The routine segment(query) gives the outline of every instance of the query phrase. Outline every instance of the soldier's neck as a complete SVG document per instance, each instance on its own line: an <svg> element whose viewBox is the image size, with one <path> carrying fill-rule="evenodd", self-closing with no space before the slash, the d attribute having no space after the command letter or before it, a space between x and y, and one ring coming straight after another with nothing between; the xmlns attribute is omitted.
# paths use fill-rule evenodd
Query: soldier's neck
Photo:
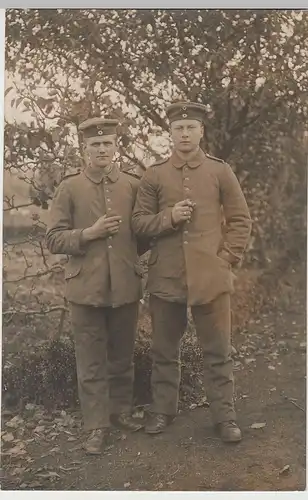
<svg viewBox="0 0 308 500"><path fill-rule="evenodd" d="M197 148L192 151L185 153L187 152L182 152L178 150L175 151L179 158L183 160L188 161L195 157L198 153L200 149L199 145Z"/></svg>
<svg viewBox="0 0 308 500"><path fill-rule="evenodd" d="M113 167L113 163L109 163L109 164L103 167L90 164L89 163L86 167L86 169L91 171L95 173L99 173L104 176L109 174Z"/></svg>

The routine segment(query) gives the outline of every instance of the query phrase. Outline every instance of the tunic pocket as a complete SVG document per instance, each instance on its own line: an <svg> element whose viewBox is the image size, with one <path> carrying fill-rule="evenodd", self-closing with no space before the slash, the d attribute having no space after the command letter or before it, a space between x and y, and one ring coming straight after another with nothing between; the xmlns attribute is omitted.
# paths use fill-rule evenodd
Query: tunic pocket
<svg viewBox="0 0 308 500"><path fill-rule="evenodd" d="M158 252L157 247L153 247L151 250L150 256L148 262L148 266L152 266L153 265L157 262L158 256Z"/></svg>
<svg viewBox="0 0 308 500"><path fill-rule="evenodd" d="M139 263L135 263L134 266L134 270L136 275L142 278L143 276L143 270L140 264Z"/></svg>
<svg viewBox="0 0 308 500"><path fill-rule="evenodd" d="M66 280L70 279L77 276L80 272L82 267L82 261L78 259L79 260L73 259L71 258L65 266L64 272L64 276Z"/></svg>
<svg viewBox="0 0 308 500"><path fill-rule="evenodd" d="M227 260L222 258L217 255L217 258L221 265L229 270L231 270L231 265Z"/></svg>

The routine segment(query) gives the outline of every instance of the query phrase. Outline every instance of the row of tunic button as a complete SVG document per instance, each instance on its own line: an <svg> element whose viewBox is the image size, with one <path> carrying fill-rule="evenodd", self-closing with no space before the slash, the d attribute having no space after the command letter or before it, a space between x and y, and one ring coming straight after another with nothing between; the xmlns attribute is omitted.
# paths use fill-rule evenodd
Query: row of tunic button
<svg viewBox="0 0 308 500"><path fill-rule="evenodd" d="M186 187L184 183L184 189L187 195L191 190L187 185ZM186 228L183 232L184 235L188 235L189 232ZM190 180L189 177L184 177L184 182ZM185 238L183 243L187 245L188 243L188 242ZM188 167L186 166L184 166L184 171L187 171L188 169ZM188 224L191 222L188 220L187 219L186 224Z"/></svg>
<svg viewBox="0 0 308 500"><path fill-rule="evenodd" d="M106 199L107 211L111 211L113 209L107 204L111 202L111 198L107 197ZM105 193L109 193L110 191L107 186L105 189ZM104 182L105 185L108 185L109 183L107 179L105 179ZM112 236L109 236L108 239L110 243L112 240ZM111 244L109 244L108 247L108 249L112 249L113 248ZM109 195L110 194L106 195L109 196Z"/></svg>

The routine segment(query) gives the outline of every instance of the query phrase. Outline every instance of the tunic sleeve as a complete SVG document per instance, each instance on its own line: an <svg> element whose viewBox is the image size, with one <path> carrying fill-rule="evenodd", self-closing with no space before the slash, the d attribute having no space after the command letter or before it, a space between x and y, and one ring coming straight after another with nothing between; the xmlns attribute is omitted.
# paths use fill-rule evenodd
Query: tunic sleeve
<svg viewBox="0 0 308 500"><path fill-rule="evenodd" d="M251 231L252 224L247 204L241 188L236 176L230 166L226 162L222 166L222 171L220 177L220 195L225 217L226 223L224 234L224 240L219 255L227 260L232 264L236 264L240 261L248 243Z"/></svg>
<svg viewBox="0 0 308 500"><path fill-rule="evenodd" d="M172 211L172 207L168 207L163 210L159 211L158 202L158 192L159 186L156 169L153 167L149 167L142 179L137 194L135 206L133 213L132 224L135 234L151 237L157 237L176 231L176 229L173 225L171 215Z"/></svg>
<svg viewBox="0 0 308 500"><path fill-rule="evenodd" d="M81 237L82 229L74 229L73 224L73 205L71 195L67 181L63 181L57 189L51 205L50 214L50 218L46 235L46 241L47 247L51 253L56 254L79 255L85 254L82 246Z"/></svg>

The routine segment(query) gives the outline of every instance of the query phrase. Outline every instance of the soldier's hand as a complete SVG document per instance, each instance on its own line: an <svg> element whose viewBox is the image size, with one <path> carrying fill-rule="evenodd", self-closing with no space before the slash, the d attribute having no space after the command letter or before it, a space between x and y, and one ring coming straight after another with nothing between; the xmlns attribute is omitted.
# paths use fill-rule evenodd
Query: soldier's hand
<svg viewBox="0 0 308 500"><path fill-rule="evenodd" d="M121 221L121 216L113 216L107 217L107 215L104 215L97 220L92 226L88 228L83 231L83 241L89 241L101 238L104 238L108 236L116 234L118 232Z"/></svg>
<svg viewBox="0 0 308 500"><path fill-rule="evenodd" d="M172 210L172 221L174 225L176 225L182 222L185 222L191 219L192 213L194 209L195 205L195 203L188 199L182 201L175 204Z"/></svg>

